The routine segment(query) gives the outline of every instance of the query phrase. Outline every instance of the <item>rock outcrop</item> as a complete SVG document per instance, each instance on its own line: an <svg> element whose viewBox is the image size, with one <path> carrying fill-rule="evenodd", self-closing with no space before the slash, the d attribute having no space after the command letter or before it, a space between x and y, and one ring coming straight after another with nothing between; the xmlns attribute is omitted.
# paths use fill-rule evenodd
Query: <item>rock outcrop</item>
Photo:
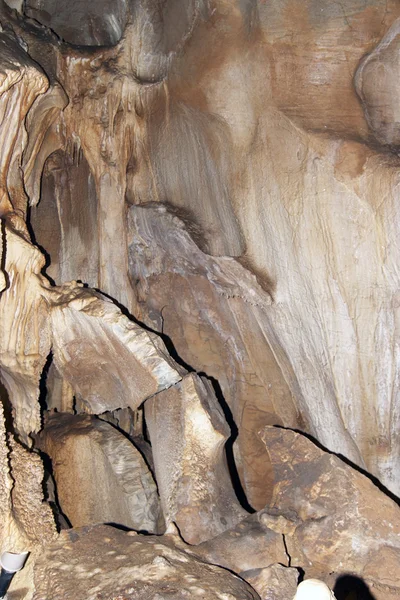
<svg viewBox="0 0 400 600"><path fill-rule="evenodd" d="M65 600L97 600L101 598L109 600L160 600L167 597L172 600L199 597L209 600L259 600L257 593L246 583L224 569L199 561L181 548L175 546L170 537L148 536L144 537L103 526L63 532L55 543L48 547L45 553L36 564L34 600L53 600L61 598Z"/></svg>
<svg viewBox="0 0 400 600"><path fill-rule="evenodd" d="M136 530L152 533L161 533L162 519L156 485L152 476L141 454L125 436L111 425L99 419L85 415L69 415L56 413L50 417L40 435L39 446L50 458L52 463L52 472L56 482L58 501L63 514L67 517L73 527L80 527L100 523L110 523Z"/></svg>
<svg viewBox="0 0 400 600"><path fill-rule="evenodd" d="M323 450L303 435L283 428L267 427L261 434L274 467L275 485L271 506L266 508L266 514L270 511L295 523L291 530L281 525L292 566L301 566L307 573L323 577L331 573L339 574L349 572L376 585L383 585L399 590L399 569L383 569L383 561L387 555L388 565L397 563L400 556L400 507L381 491L364 475L351 467L336 456ZM377 568L378 562L382 567L382 580Z"/></svg>
<svg viewBox="0 0 400 600"><path fill-rule="evenodd" d="M247 515L246 511L241 507L233 489L225 453L225 445L230 432L210 382L191 373L183 378L182 382L148 400L145 405L145 416L153 451L155 470L164 516L167 527L172 522L176 524L184 540L191 544L197 544L216 536L222 532L233 527Z"/></svg>
<svg viewBox="0 0 400 600"><path fill-rule="evenodd" d="M70 0L0 0L0 395L0 549L32 552L11 593L23 600L61 598L173 598L201 595L208 599L257 598L257 593L222 566L246 578L264 598L291 599L297 568L324 581L340 595L339 578L349 574L373 589L376 599L399 595L400 509L390 496L400 497L399 222L400 113L398 106L400 7L398 0L134 0ZM53 504L60 502L73 525L105 521L152 532L179 530L181 536L148 537L100 527L58 533L43 488L54 477ZM39 440L53 460L46 473L37 446ZM131 443L136 438L148 465Z"/></svg>

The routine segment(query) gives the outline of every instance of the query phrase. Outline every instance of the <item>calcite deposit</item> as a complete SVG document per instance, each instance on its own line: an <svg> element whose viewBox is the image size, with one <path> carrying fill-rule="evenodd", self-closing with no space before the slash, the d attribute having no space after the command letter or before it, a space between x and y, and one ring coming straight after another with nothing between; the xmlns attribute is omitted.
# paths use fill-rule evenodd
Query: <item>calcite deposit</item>
<svg viewBox="0 0 400 600"><path fill-rule="evenodd" d="M173 600L198 597L208 600L259 600L258 594L246 583L238 577L218 567L201 562L180 547L176 547L172 539L167 537L140 536L130 532L126 533L106 526L72 530L61 534L57 542L49 546L45 553L37 563L35 574L35 589L34 600L54 600L62 598L66 600L159 600L164 597Z"/></svg>
<svg viewBox="0 0 400 600"><path fill-rule="evenodd" d="M22 600L61 598L216 598L293 599L299 577L318 577L342 600L358 590L378 600L399 595L400 511L399 211L400 123L399 101L400 3L394 0L100 0L0 0L0 551L30 551L27 567L13 580L10 598Z"/></svg>

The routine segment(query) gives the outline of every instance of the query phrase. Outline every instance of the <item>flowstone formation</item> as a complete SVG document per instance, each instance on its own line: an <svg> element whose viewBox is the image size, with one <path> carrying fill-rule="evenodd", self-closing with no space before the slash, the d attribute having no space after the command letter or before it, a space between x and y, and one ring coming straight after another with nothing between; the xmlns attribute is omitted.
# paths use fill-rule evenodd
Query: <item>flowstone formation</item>
<svg viewBox="0 0 400 600"><path fill-rule="evenodd" d="M400 447L398 242L400 6L396 0L134 0L72 0L0 0L0 395L0 551L31 552L25 568L12 581L10 600L183 598L293 600L300 577L326 582L316 587L342 600L361 590L362 597L386 600L400 595Z"/></svg>

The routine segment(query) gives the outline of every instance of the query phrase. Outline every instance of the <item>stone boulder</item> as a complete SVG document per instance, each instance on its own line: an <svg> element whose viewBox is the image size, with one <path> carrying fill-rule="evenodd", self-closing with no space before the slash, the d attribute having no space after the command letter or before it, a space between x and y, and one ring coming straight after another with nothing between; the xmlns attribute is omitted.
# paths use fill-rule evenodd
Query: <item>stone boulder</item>
<svg viewBox="0 0 400 600"><path fill-rule="evenodd" d="M39 437L39 447L51 457L54 477L57 485L58 500L62 510L73 526L79 527L100 523L113 523L137 530L143 530L153 533L161 533L162 517L156 485L149 469L141 454L127 437L110 424L92 416L63 414L56 413L50 417Z"/></svg>
<svg viewBox="0 0 400 600"><path fill-rule="evenodd" d="M289 564L289 558L285 549L283 535L274 531L263 524L260 518L260 514L256 513L248 517L229 530L210 540L196 546L195 550L196 554L208 562L219 565L237 573L245 571L253 571L257 569L268 567L274 563Z"/></svg>
<svg viewBox="0 0 400 600"><path fill-rule="evenodd" d="M205 600L259 600L258 594L245 582L228 571L213 565L206 564L192 556L183 549L176 546L171 536L143 536L106 526L99 526L61 532L57 541L48 547L35 565L35 587L34 600L139 600L182 600L196 597Z"/></svg>
<svg viewBox="0 0 400 600"><path fill-rule="evenodd" d="M180 383L148 399L145 404L145 416L153 451L155 472L163 510L167 526L171 523L176 523L184 540L191 544L198 544L212 538L233 527L248 515L237 499L230 476L225 453L225 445L230 435L229 427L209 381L192 373L182 379Z"/></svg>
<svg viewBox="0 0 400 600"><path fill-rule="evenodd" d="M296 568L285 567L280 564L275 564L265 568L254 569L240 573L240 576L252 586L258 593L262 600L291 600L296 592L297 583L299 576L299 572Z"/></svg>
<svg viewBox="0 0 400 600"><path fill-rule="evenodd" d="M265 511L266 516L270 511L278 529L280 512L282 529L292 566L302 566L308 576L323 576L333 572L337 574L349 572L374 583L400 589L399 582L400 532L400 507L373 484L371 480L336 456L325 451L301 434L284 428L266 427L261 434L274 468L275 480L272 503ZM393 568L387 569L386 562L391 564Z"/></svg>

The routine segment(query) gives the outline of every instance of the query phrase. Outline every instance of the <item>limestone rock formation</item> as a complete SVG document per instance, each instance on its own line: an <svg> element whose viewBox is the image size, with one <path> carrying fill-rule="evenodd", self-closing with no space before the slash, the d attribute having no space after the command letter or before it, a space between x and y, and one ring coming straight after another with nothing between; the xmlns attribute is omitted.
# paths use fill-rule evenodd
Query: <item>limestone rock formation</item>
<svg viewBox="0 0 400 600"><path fill-rule="evenodd" d="M273 530L263 525L260 515L256 513L243 520L234 527L212 539L197 545L195 549L196 555L211 563L216 564L237 573L252 571L265 568L277 563L288 566L290 558L287 554L282 533Z"/></svg>
<svg viewBox="0 0 400 600"><path fill-rule="evenodd" d="M48 547L45 553L36 564L34 600L52 600L63 598L63 600L97 600L101 598L109 600L160 600L166 598L173 600L198 597L208 600L258 600L258 595L251 587L239 578L221 568L203 563L181 549L176 547L169 537L149 536L144 537L114 529L106 526L79 529L61 533L58 541Z"/></svg>
<svg viewBox="0 0 400 600"><path fill-rule="evenodd" d="M145 416L153 451L155 470L163 511L167 526L172 522L176 523L184 540L191 544L197 544L211 538L232 527L245 517L247 513L240 505L236 497L231 481L225 453L225 444L229 436L229 429L210 383L194 374L190 374L183 378L182 382L146 401L145 406Z"/></svg>
<svg viewBox="0 0 400 600"><path fill-rule="evenodd" d="M399 116L398 99L400 3L396 0L101 0L0 0L0 391L5 417L0 410L0 549L30 549L30 559L13 592L22 600L68 597L185 597L197 594L212 598L258 597L242 581L201 561L213 561L246 575L266 598L288 590L296 574L275 563L298 567L330 584L349 571L374 589L376 600L399 593L400 509L388 495L400 496L399 380ZM127 438L136 436L149 459L154 455L155 483L141 461L143 497L155 498L156 483L168 532L176 525L185 541L199 545L191 550L179 539L127 535L118 530L97 528L58 534L42 489L44 470L35 442L47 421L41 437L53 458L61 498L67 498L65 478L76 471L71 461L85 440L78 467L95 464L74 495L75 503L95 480L101 501L111 499L106 512L96 512L95 521L136 513L135 521L123 521L138 529L148 518L156 531L154 510L136 519L138 506L120 507L138 469L138 457ZM284 428L305 432L329 451L324 451L299 434ZM71 521L79 523L80 511L71 508ZM383 492L358 470L375 477ZM250 517L241 505L259 512ZM141 560L132 564L135 548Z"/></svg>
<svg viewBox="0 0 400 600"><path fill-rule="evenodd" d="M271 302L270 293L258 281L245 267L231 258L211 257L200 250L190 235L181 219L161 206L140 206L130 208L128 220L129 266L131 276L136 282L137 297L147 322L171 337L177 352L192 367L215 378L232 413L232 418L238 430L238 437L235 443L237 465L249 503L255 508L262 509L270 497L273 478L267 454L260 439L254 433L266 425L280 423L289 426L296 426L298 414L290 391L266 336L265 327L270 327L262 321ZM287 377L293 375L288 366Z"/></svg>
<svg viewBox="0 0 400 600"><path fill-rule="evenodd" d="M385 571L381 581L376 564L383 566L384 555L390 557L388 564L397 562L400 555L400 507L380 490L364 475L352 468L336 456L322 450L303 435L283 428L267 427L261 434L274 467L275 483L271 508L283 514L293 513L299 518L295 528L285 536L287 550L291 558L291 565L301 565L307 573L323 576L329 573L351 572L369 581L399 589L398 569Z"/></svg>
<svg viewBox="0 0 400 600"><path fill-rule="evenodd" d="M181 379L179 368L170 357L161 339L147 331L123 315L116 305L97 292L83 288L73 283L50 291L52 298L51 325L55 366L87 406L89 411L96 414L128 406L135 409L148 397L163 389L167 388Z"/></svg>
<svg viewBox="0 0 400 600"><path fill-rule="evenodd" d="M57 495L61 510L75 528L98 523L110 523L136 530L144 530L151 533L161 533L162 519L156 485L150 472L141 454L125 436L111 425L99 419L85 415L72 415L56 413L50 417L40 435L39 446L52 460L52 470L57 486Z"/></svg>
<svg viewBox="0 0 400 600"><path fill-rule="evenodd" d="M3 379L16 413L16 427L25 438L40 429L39 392L39 380L51 349L57 369L70 384L75 394L81 398L91 412L98 413L126 406L135 408L148 397L180 380L181 376L160 338L146 331L123 315L113 303L100 294L74 282L58 288L52 287L40 272L45 263L42 253L20 234L8 226L5 231L7 250L5 261L5 271L9 278L9 283L0 300L0 309L4 323L0 352L0 367ZM108 376L111 362L114 375ZM17 307L23 302L23 311ZM14 315L13 321L7 316Z"/></svg>
<svg viewBox="0 0 400 600"><path fill-rule="evenodd" d="M275 564L265 568L254 569L240 573L241 577L249 583L257 592L262 600L286 600L295 596L299 574L297 570L289 567L285 567L280 564Z"/></svg>

